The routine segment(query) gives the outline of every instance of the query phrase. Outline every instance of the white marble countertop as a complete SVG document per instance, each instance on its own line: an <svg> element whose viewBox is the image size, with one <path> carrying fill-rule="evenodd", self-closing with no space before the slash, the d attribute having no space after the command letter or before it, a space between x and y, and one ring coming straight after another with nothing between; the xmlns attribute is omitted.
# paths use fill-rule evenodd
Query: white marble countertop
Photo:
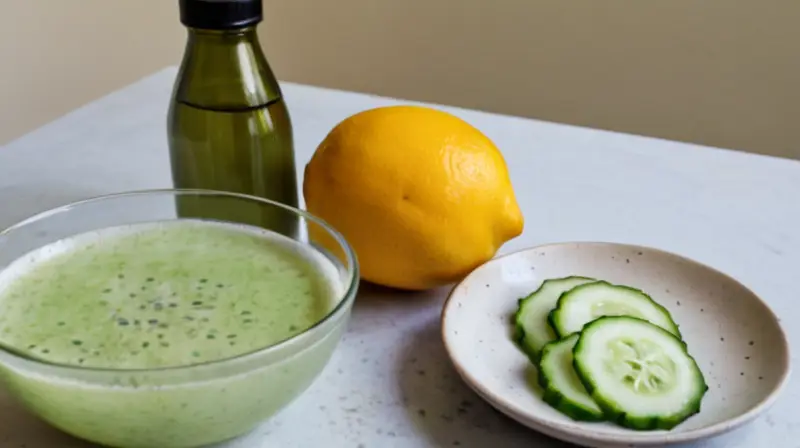
<svg viewBox="0 0 800 448"><path fill-rule="evenodd" d="M800 162L445 107L480 128L503 149L526 221L525 233L502 248L501 253L536 244L569 240L600 240L648 245L683 254L727 272L763 296L785 323L800 320L796 282L800 267ZM362 288L347 333L328 366L311 388L278 416L249 435L228 444L224 448L303 447L403 448L408 447L560 447L565 445L524 428L490 408L460 381L446 356L438 331L440 306L448 289L412 294ZM0 226L5 226L42 209L89 196L134 189L170 187L170 179L165 130L166 107L175 69L171 67L99 100L0 148ZM301 169L327 131L346 116L366 108L396 103L396 100L285 83L283 88L295 126L297 166ZM800 384L793 380L769 413L734 433L692 446L710 448L800 447ZM0 394L0 446L7 448L88 447L85 443L68 438L32 418ZM793 347L800 347L800 327L786 325Z"/></svg>

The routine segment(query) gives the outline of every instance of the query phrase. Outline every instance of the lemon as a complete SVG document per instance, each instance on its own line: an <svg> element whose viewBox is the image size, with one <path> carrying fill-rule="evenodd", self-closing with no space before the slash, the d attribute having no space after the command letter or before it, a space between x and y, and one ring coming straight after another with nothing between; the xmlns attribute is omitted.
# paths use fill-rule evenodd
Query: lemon
<svg viewBox="0 0 800 448"><path fill-rule="evenodd" d="M522 232L523 218L514 194L504 159L492 141L477 129L454 115L432 108L416 106L393 106L371 109L351 116L335 126L320 144L305 169L303 192L308 211L328 222L345 237L355 250L364 280L389 287L412 290L428 289L456 281L492 257L502 245Z"/></svg>

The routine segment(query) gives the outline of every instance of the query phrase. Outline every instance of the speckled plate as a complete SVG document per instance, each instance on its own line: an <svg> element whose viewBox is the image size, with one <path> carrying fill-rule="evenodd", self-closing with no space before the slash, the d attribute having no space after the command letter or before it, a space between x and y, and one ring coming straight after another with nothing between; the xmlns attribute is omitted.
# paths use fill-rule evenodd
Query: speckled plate
<svg viewBox="0 0 800 448"><path fill-rule="evenodd" d="M462 378L482 397L496 408L524 425L555 438L592 447L659 446L687 442L723 433L750 421L770 406L788 380L790 368L788 342L775 315L761 299L737 281L711 268L679 256L651 248L607 243L578 243L547 244L491 260L474 271L452 290L442 313L442 335L449 355ZM582 423L571 420L542 401L536 381L536 370L513 340L512 316L517 306L517 300L535 290L544 279L580 274L642 289L669 310L678 324L691 353L697 361L710 388L703 400L701 412L670 431L632 431L607 423Z"/></svg>

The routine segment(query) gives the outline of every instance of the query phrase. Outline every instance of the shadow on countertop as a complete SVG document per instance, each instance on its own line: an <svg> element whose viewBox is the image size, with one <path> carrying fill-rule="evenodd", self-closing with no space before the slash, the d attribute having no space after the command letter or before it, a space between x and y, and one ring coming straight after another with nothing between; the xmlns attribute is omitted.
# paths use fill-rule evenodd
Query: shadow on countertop
<svg viewBox="0 0 800 448"><path fill-rule="evenodd" d="M441 338L439 316L433 315L419 326L407 342L399 358L397 368L400 392L410 419L430 438L433 445L439 447L457 446L471 448L484 448L496 445L497 440L503 439L503 448L528 447L535 446L539 448L567 448L575 446L551 438L524 427L497 411L478 396L462 381L448 357ZM502 432L503 438L493 436ZM508 440L513 440L512 444L507 444Z"/></svg>

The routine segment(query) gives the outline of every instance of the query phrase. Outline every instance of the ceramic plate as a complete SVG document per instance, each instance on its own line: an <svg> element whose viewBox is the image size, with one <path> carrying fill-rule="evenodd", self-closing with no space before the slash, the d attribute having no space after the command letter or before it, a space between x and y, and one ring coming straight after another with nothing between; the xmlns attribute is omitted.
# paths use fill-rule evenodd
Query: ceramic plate
<svg viewBox="0 0 800 448"><path fill-rule="evenodd" d="M555 438L592 447L657 446L686 442L722 433L748 422L771 405L788 379L790 367L788 343L776 317L763 301L739 282L711 268L679 256L651 248L607 243L564 243L536 247L491 260L474 271L452 290L442 313L442 335L450 357L462 378L482 397L496 408L524 425ZM512 318L518 300L536 289L544 279L580 275L640 288L669 310L680 329L709 386L699 413L670 431L633 431L608 423L582 423L571 420L542 401L536 381L536 369L514 342Z"/></svg>

